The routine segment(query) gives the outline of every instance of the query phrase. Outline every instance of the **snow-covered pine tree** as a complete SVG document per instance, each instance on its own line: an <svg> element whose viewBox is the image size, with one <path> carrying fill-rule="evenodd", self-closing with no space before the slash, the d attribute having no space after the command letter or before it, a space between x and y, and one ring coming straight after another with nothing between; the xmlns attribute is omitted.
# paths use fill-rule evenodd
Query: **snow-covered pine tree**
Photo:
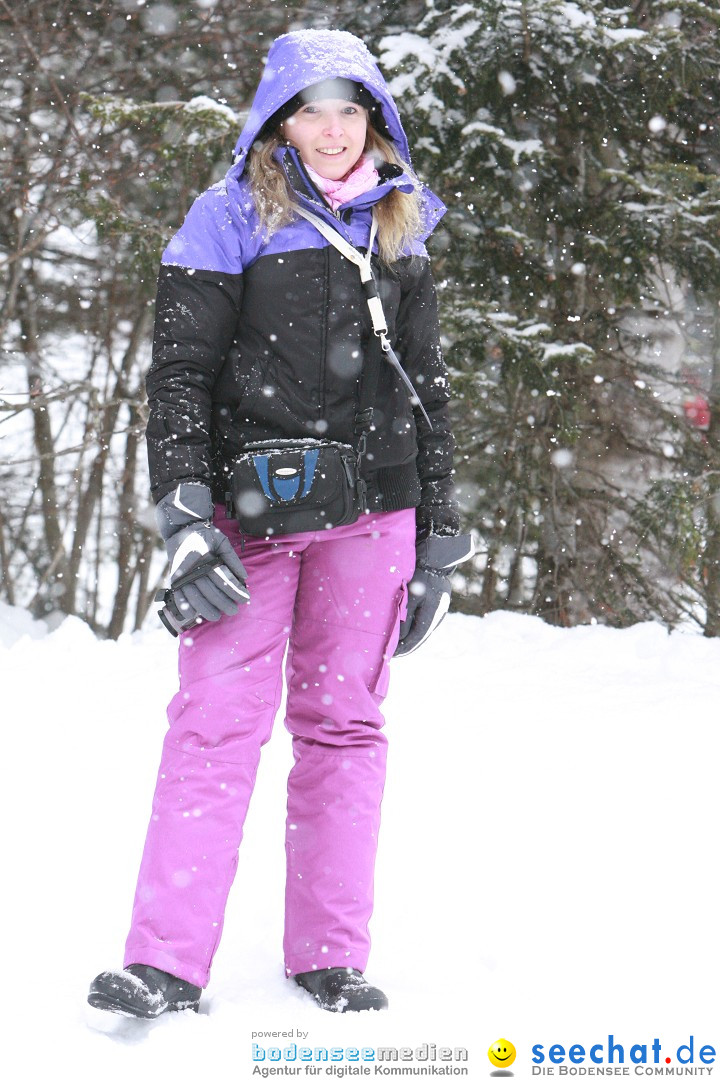
<svg viewBox="0 0 720 1080"><path fill-rule="evenodd" d="M668 364L664 338L681 335L687 322L685 296L691 287L694 303L716 302L720 291L718 184L720 53L717 45L720 16L714 6L692 0L629 4L606 0L477 0L474 4L428 0L424 18L412 31L384 36L379 55L409 122L417 167L449 204L444 246L433 248L459 401L459 474L469 523L480 532L484 556L476 581L468 580L467 611L511 607L567 624L594 618L618 625L658 615L672 624L702 591L699 559L705 540L699 460L689 461L685 451L699 441L684 419L678 364Z"/></svg>

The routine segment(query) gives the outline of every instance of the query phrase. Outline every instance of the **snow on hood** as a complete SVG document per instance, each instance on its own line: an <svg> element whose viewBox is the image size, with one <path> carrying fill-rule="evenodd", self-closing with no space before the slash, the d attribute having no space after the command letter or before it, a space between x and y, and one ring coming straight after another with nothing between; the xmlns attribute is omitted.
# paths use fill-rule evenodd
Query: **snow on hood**
<svg viewBox="0 0 720 1080"><path fill-rule="evenodd" d="M265 68L246 122L236 145L233 172L236 178L241 174L247 154L265 123L280 107L305 88L328 78L343 77L361 83L380 104L386 126L403 160L409 162L409 147L397 108L384 78L364 43L348 31L307 29L284 34L274 41L269 51Z"/></svg>

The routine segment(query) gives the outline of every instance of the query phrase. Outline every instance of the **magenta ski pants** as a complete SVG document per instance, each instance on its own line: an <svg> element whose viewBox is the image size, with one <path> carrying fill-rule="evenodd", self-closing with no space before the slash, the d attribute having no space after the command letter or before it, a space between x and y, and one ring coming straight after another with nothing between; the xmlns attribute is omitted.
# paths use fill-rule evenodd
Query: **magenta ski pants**
<svg viewBox="0 0 720 1080"><path fill-rule="evenodd" d="M365 969L369 948L368 921L372 912L374 866L385 772L386 744L380 707L388 686L388 661L395 647L415 557L415 511L405 510L362 516L356 523L324 532L292 534L269 541L246 537L242 550L236 524L218 507L214 523L231 538L247 570L251 600L234 616L203 624L180 636L179 689L168 707L169 728L165 739L123 963L147 963L204 988L221 934L227 897L236 871L239 844L263 744L269 739L282 691L284 657L287 688L286 726L292 734L294 762L288 781L286 840L287 863L284 950L287 975L336 965Z"/></svg>

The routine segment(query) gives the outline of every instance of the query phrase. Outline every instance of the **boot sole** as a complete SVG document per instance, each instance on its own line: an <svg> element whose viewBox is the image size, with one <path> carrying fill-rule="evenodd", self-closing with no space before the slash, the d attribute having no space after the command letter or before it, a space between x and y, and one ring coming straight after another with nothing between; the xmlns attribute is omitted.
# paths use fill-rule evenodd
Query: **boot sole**
<svg viewBox="0 0 720 1080"><path fill-rule="evenodd" d="M386 1001L381 1003L379 1002L357 1004L349 1003L341 1012L384 1011L388 1009L388 1002Z"/></svg>
<svg viewBox="0 0 720 1080"><path fill-rule="evenodd" d="M190 1011L199 1012L199 1001L177 1002L169 1003L163 1008L156 1012L149 1012L135 1008L130 1004L111 997L98 992L93 992L88 997L88 1003L94 1008L133 1018L151 1020L168 1012Z"/></svg>
<svg viewBox="0 0 720 1080"><path fill-rule="evenodd" d="M367 998L354 1000L342 995L335 999L328 1000L311 993L310 995L318 1006L325 1011L337 1013L372 1011L383 1011L388 1009L388 1002L386 998L378 999Z"/></svg>

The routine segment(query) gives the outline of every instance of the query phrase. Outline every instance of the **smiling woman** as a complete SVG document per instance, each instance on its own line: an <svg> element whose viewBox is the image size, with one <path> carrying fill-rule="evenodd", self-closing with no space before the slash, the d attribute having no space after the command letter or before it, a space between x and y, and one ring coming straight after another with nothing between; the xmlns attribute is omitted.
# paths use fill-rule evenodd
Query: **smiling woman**
<svg viewBox="0 0 720 1080"><path fill-rule="evenodd" d="M406 134L385 81L361 40L341 31L297 31L274 43L230 171L199 198L165 251L159 281L153 363L148 376L148 453L159 526L170 557L175 626L181 633L179 690L173 697L122 971L104 971L91 983L90 1004L147 1020L167 1011L196 1010L210 974L261 750L270 735L286 674L286 725L292 734L295 763L288 779L285 973L323 1009L341 1012L384 1009L387 996L365 979L387 739L380 707L388 690L390 656L415 650L430 634L447 607L452 568L472 551L470 538L457 537L459 521L453 494L448 378L440 347L435 293L424 241L443 213L443 204L411 172ZM239 496L234 479L249 463L281 515L264 531ZM409 381L394 346L418 383L417 397L406 392ZM332 513L325 486L313 477L334 477Z"/></svg>

